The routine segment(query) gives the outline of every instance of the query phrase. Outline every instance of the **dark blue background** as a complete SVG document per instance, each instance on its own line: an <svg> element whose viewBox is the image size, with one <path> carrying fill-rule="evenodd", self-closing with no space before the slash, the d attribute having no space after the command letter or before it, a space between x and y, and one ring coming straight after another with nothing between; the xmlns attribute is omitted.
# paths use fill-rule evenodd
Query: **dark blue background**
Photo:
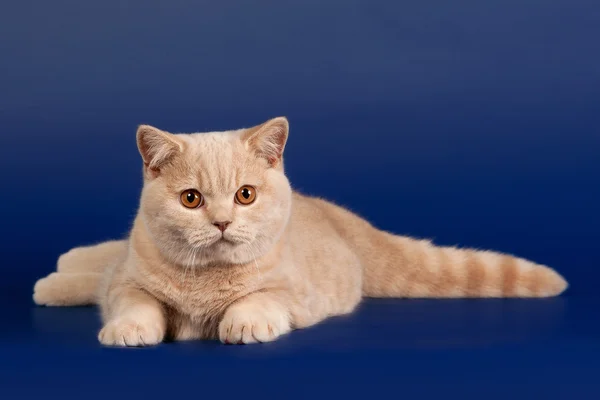
<svg viewBox="0 0 600 400"><path fill-rule="evenodd" d="M114 1L38 0L0 3L0 97L1 245L0 389L12 399L43 393L50 397L101 398L130 395L256 397L438 397L451 395L464 398L599 398L600 328L597 317L599 268L600 140L600 4L597 0L397 1ZM514 253L557 268L572 284L565 297L544 300L366 301L354 316L335 319L264 346L228 347L209 342L164 345L146 350L101 349L95 339L100 324L94 308L50 309L32 307L31 288L35 279L52 271L57 255L74 246L125 235L136 210L142 179L134 137L137 124L148 123L173 132L224 130L253 125L278 115L287 115L292 127L286 155L286 169L295 188L343 203L382 228L435 241Z"/></svg>

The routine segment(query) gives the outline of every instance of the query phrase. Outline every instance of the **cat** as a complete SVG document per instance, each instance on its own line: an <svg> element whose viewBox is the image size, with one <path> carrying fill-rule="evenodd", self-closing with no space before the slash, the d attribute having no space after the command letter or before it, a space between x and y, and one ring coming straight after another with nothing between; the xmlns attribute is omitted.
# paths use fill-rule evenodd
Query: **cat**
<svg viewBox="0 0 600 400"><path fill-rule="evenodd" d="M148 346L171 340L217 339L229 345L271 341L293 330L311 326L331 316L351 313L364 297L437 298L481 297L546 297L560 295L569 286L564 278L552 269L514 256L495 252L437 246L429 241L395 235L378 229L352 212L319 198L309 197L293 191L284 171L283 154L289 131L288 119L279 116L251 128L231 131L188 134L173 134L148 125L138 126L137 142L143 163L144 182L138 212L128 238L70 250L58 259L57 271L35 283L33 299L38 305L57 306L99 304L104 325L97 337L102 344L113 346Z"/></svg>

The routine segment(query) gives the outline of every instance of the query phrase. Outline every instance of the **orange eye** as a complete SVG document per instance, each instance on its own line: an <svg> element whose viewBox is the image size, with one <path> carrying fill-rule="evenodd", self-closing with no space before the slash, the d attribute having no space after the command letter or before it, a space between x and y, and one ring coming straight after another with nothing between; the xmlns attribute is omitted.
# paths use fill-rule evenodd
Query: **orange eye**
<svg viewBox="0 0 600 400"><path fill-rule="evenodd" d="M235 199L236 202L241 205L248 205L254 202L256 198L256 192L255 188L251 186L246 185L243 186L236 192Z"/></svg>
<svg viewBox="0 0 600 400"><path fill-rule="evenodd" d="M180 197L181 203L187 208L191 209L201 207L204 203L204 199L202 195L198 191L194 189L190 189L183 191Z"/></svg>

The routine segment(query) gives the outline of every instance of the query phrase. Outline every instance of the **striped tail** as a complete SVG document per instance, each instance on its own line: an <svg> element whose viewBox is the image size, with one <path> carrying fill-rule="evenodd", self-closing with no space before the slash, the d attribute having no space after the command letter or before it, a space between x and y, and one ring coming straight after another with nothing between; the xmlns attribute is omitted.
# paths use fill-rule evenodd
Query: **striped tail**
<svg viewBox="0 0 600 400"><path fill-rule="evenodd" d="M568 286L566 280L554 270L518 257L494 252L450 247L438 247L427 241L395 236L385 232L381 232L361 248L364 268L363 293L368 297L450 298L485 297L548 297L560 295Z"/></svg>

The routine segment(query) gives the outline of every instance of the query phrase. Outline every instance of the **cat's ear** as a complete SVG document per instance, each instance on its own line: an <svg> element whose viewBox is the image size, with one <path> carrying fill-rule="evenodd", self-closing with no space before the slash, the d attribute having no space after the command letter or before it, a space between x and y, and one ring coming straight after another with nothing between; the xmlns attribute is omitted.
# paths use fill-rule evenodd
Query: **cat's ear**
<svg viewBox="0 0 600 400"><path fill-rule="evenodd" d="M155 174L175 156L183 151L183 145L182 141L173 135L148 125L139 125L136 136L138 148L144 163L146 170Z"/></svg>
<svg viewBox="0 0 600 400"><path fill-rule="evenodd" d="M280 165L287 140L289 131L289 125L288 120L284 117L277 117L262 124L246 130L241 137L247 150L254 152L257 157L264 158L272 168Z"/></svg>

